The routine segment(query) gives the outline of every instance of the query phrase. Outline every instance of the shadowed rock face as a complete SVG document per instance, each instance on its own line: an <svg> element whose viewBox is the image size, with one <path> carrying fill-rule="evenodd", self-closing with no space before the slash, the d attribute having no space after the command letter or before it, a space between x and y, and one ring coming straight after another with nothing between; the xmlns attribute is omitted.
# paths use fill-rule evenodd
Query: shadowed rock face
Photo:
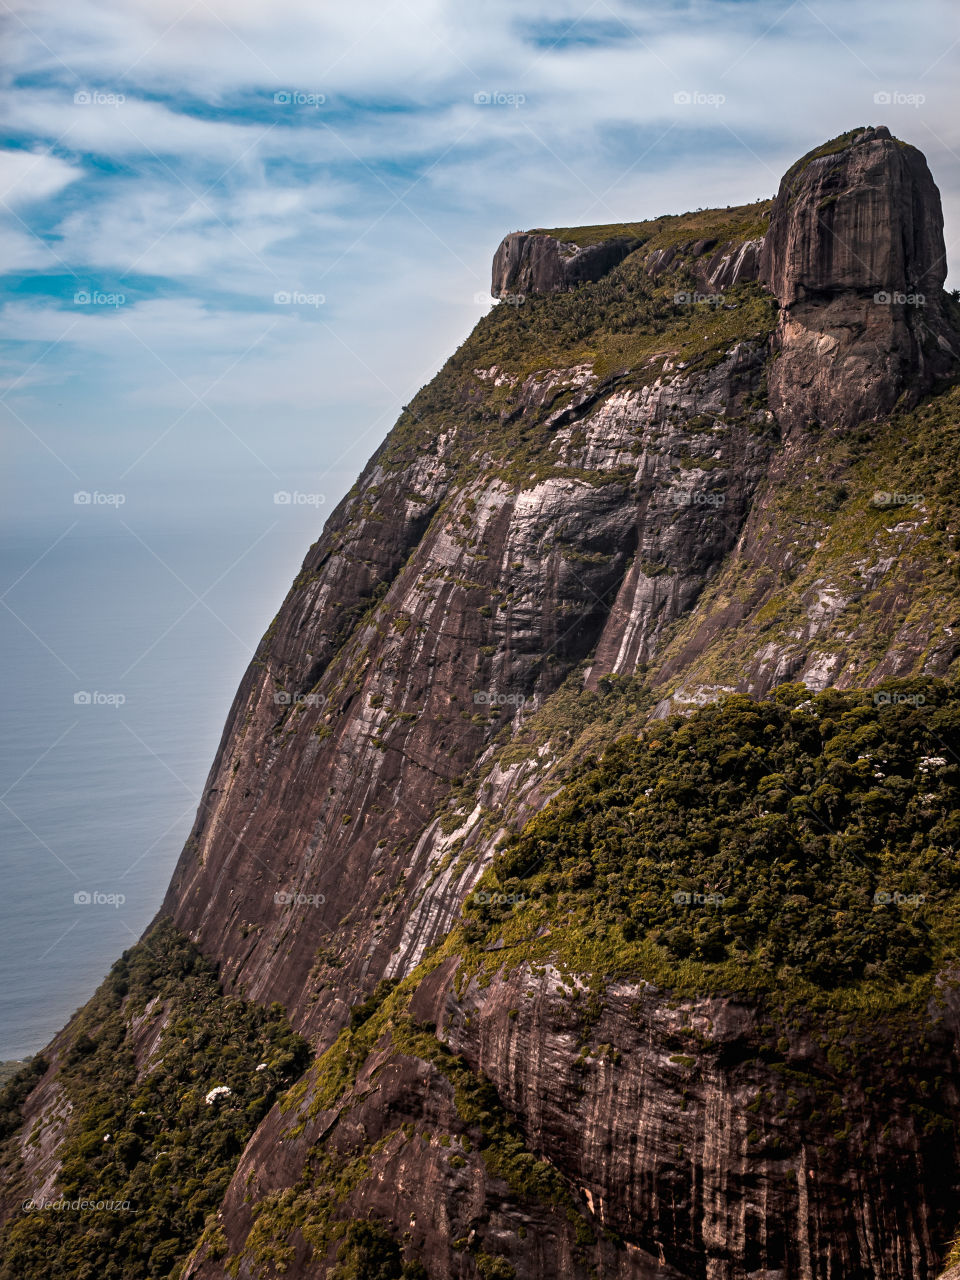
<svg viewBox="0 0 960 1280"><path fill-rule="evenodd" d="M771 406L786 432L803 425L849 425L888 412L904 393L915 403L953 365L957 343L942 314L941 293L947 270L940 196L922 154L881 127L855 133L810 153L787 171L774 204L760 262L760 275L783 307L779 336L781 355L770 375Z"/></svg>
<svg viewBox="0 0 960 1280"><path fill-rule="evenodd" d="M550 294L573 288L582 283L599 280L621 262L637 245L638 241L625 237L618 237L583 248L574 244L562 243L550 235L518 232L506 236L494 255L491 290L493 296Z"/></svg>

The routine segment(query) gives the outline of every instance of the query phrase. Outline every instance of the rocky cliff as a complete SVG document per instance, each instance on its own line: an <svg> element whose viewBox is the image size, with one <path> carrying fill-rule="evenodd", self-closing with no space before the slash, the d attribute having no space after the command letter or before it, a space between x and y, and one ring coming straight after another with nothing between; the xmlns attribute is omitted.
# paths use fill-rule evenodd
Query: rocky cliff
<svg viewBox="0 0 960 1280"><path fill-rule="evenodd" d="M475 893L523 894L496 876L497 850L614 739L741 690L760 697L788 679L819 689L954 674L960 628L956 304L943 293L945 255L938 193L921 154L879 129L857 129L793 165L774 201L627 225L508 235L494 259L493 293L507 296L412 403L325 527L243 679L162 915L216 963L226 995L283 1007L323 1059L251 1137L223 1203L185 1275L327 1275L379 1250L397 1275L419 1257L429 1277L584 1275L732 1280L934 1276L954 1228L956 1040L951 1004L915 1024L935 1085L896 1087L896 1072L844 1069L835 1043L816 1044L801 1008L772 1014L725 976L683 993L678 971L637 959L614 979L601 960L557 959L561 916L536 921L537 957L477 975L463 956L478 940L458 921ZM27 1113L40 1118L68 1050L57 1047Z"/></svg>

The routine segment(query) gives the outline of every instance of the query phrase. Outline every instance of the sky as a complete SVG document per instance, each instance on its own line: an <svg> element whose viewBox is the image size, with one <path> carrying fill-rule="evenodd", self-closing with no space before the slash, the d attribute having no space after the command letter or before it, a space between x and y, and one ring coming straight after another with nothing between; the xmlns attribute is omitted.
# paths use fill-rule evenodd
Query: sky
<svg viewBox="0 0 960 1280"><path fill-rule="evenodd" d="M0 314L0 412L6 459L0 530L50 533L129 526L145 537L154 529L231 528L252 539L279 519L316 531L415 390L431 377L488 307L489 263L502 234L519 228L626 220L770 196L786 166L812 146L858 124L883 123L924 150L944 196L953 278L960 235L960 121L955 84L960 18L954 0L848 0L840 6L819 0L607 0L447 3L436 0L355 0L350 6L283 0L2 0L4 141L0 150L0 254L5 286ZM307 495L284 506L275 494Z"/></svg>

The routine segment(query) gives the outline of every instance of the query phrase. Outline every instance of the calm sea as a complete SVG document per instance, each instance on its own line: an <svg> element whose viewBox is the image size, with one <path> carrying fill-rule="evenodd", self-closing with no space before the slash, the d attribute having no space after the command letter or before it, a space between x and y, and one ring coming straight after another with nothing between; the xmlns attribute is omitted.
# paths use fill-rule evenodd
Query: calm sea
<svg viewBox="0 0 960 1280"><path fill-rule="evenodd" d="M235 688L259 638L276 611L311 541L319 534L319 523L276 528L249 550L259 531L152 534L140 541L126 533L83 536L0 538L0 635L3 731L0 735L0 1059L21 1058L39 1050L89 996L118 955L133 943L157 909L189 829Z"/></svg>

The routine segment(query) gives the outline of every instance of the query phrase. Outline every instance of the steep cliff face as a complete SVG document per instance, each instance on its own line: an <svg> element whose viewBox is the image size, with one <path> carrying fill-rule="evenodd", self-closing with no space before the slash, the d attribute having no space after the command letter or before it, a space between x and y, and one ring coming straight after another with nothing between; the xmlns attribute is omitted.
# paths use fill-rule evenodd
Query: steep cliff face
<svg viewBox="0 0 960 1280"><path fill-rule="evenodd" d="M776 440L760 395L773 312L752 294L721 314L719 344L666 378L670 357L656 348L638 376L617 368L601 378L588 363L527 374L494 365L472 368L469 349L448 379L451 397L468 421L445 417L432 440L415 415L431 420L429 399L410 406L410 440L388 441L326 528L241 686L191 839L168 892L164 908L196 940L211 939L227 979L258 1000L281 999L319 1044L329 1043L358 993L409 965L448 922L469 882L450 890L429 931L411 925L411 912L450 846L433 819L497 736L521 726L581 662L592 658L592 678L648 660L666 628L686 611L734 546ZM649 290L641 263L633 286L642 299ZM483 859L466 870L475 880ZM358 900L356 884L371 886Z"/></svg>
<svg viewBox="0 0 960 1280"><path fill-rule="evenodd" d="M220 1211L185 1274L268 1276L285 1264L304 1277L331 1274L340 1248L422 1256L431 1278L571 1275L673 1280L931 1280L954 1222L957 1151L946 1131L957 1114L956 1022L949 1002L916 1034L928 1055L935 1122L916 1113L921 1090L896 1089L896 1070L846 1074L832 1045L815 1043L805 1019L766 1012L746 995L672 994L675 974L610 973L550 951L566 927L562 913L535 926L547 949L502 970L478 973L469 932L449 934L503 839L545 807L584 761L618 737L737 689L761 696L786 679L851 688L894 676L953 675L960 646L960 514L951 478L960 462L956 305L942 293L945 267L939 196L920 153L874 128L837 138L791 168L775 201L633 224L508 235L494 259L493 293L507 296L412 403L325 527L244 677L162 912L216 964L226 993L284 1005L295 1028L327 1057L251 1138ZM56 1061L27 1105L34 1121L58 1108ZM362 1243L370 1216L389 1225L386 1237ZM490 951L527 943L491 935Z"/></svg>
<svg viewBox="0 0 960 1280"><path fill-rule="evenodd" d="M563 242L548 234L517 232L504 237L493 258L491 291L494 297L552 293L574 288L584 283L597 281L624 260L637 246L637 241L626 236L618 236L583 247L573 242Z"/></svg>
<svg viewBox="0 0 960 1280"><path fill-rule="evenodd" d="M783 426L851 424L889 412L903 393L915 402L955 364L958 346L941 304L946 267L939 194L921 152L891 137L887 128L871 128L847 135L808 154L787 172L774 202L759 271L783 307L778 337L782 352L770 375L771 406Z"/></svg>

